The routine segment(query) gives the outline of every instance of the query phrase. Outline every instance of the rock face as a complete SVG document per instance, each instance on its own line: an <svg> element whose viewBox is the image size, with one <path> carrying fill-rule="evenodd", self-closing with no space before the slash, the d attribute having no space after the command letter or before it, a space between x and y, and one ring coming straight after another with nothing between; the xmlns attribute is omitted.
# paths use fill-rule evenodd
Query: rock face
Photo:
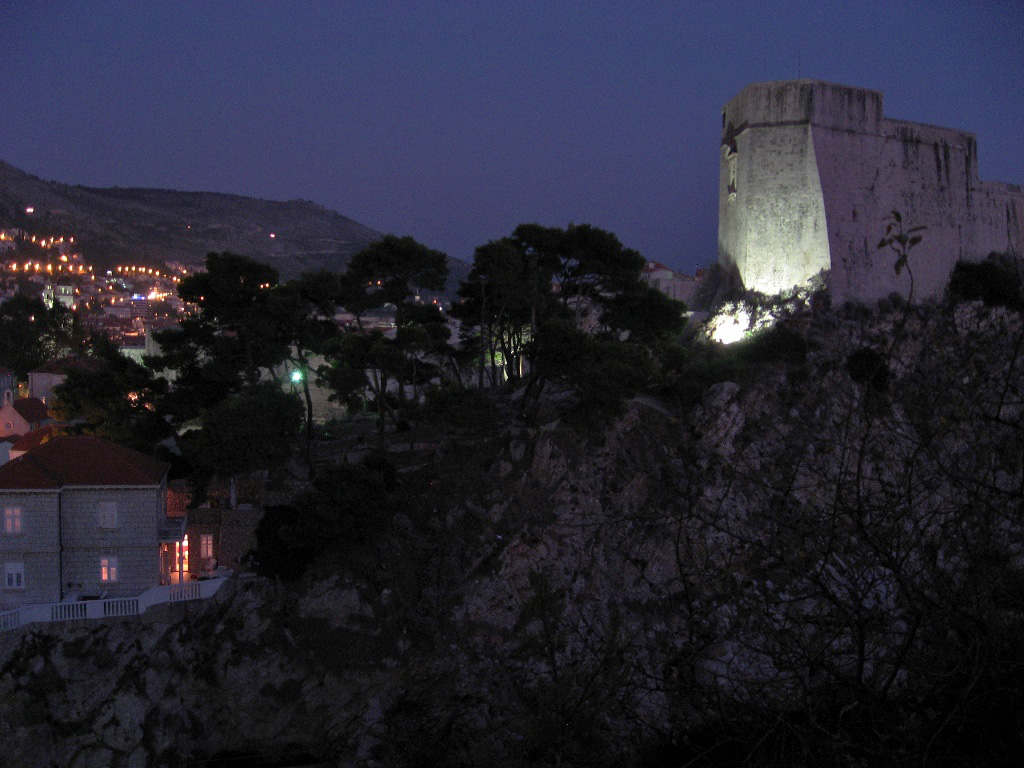
<svg viewBox="0 0 1024 768"><path fill-rule="evenodd" d="M6 745L5 766L139 766L176 765L181 759L206 758L221 752L272 754L309 746L315 758L350 728L361 679L353 657L344 661L345 645L330 636L319 621L291 623L285 595L279 587L253 579L241 579L208 605L189 605L164 621L152 619L88 626L27 630L18 638L6 638L5 666L0 678L8 718L0 728L0 741ZM343 679L337 673L352 661Z"/></svg>
<svg viewBox="0 0 1024 768"><path fill-rule="evenodd" d="M170 620L31 631L4 639L0 683L0 741L26 765L173 765L179 760L293 748L334 765L564 765L699 764L856 764L917 765L930 748L954 761L968 749L955 734L981 727L1019 735L1021 707L1011 705L1024 675L1016 648L1024 637L1024 513L1020 489L1024 483L1024 327L1018 314L963 304L948 310L924 307L819 315L808 320L809 356L803 364L766 366L752 379L717 384L687 413L641 398L601 437L585 437L557 423L513 430L472 499L418 523L401 512L365 570L289 588L261 579L239 579L217 599ZM863 376L851 362L864 349L883 360L889 376ZM1009 737L982 740L990 765L1017 749Z"/></svg>
<svg viewBox="0 0 1024 768"><path fill-rule="evenodd" d="M1024 248L1024 189L1016 185L978 180L976 137L964 131L885 118L881 92L809 80L750 84L723 108L719 222L719 263L738 268L744 287L769 294L791 289L825 269L833 295L839 300L873 301L898 291L907 296L910 286L908 274L893 275L893 252L876 248L885 231L885 220L894 209L900 212L909 227L927 227L911 261L917 297L937 295L945 285L956 260L980 260L992 253L1021 253Z"/></svg>

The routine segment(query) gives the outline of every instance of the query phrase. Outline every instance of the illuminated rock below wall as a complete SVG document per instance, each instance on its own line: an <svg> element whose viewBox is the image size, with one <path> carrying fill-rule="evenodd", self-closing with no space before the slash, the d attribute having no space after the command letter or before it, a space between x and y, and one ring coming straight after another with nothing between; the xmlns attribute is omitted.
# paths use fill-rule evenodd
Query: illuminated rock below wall
<svg viewBox="0 0 1024 768"><path fill-rule="evenodd" d="M881 92L808 80L747 85L723 110L720 176L719 263L737 268L745 286L768 294L790 289L826 269L831 290L837 299L875 300L896 291L909 294L910 274L894 275L894 253L876 248L891 210L901 211L906 227L925 226L924 238L910 255L915 297L941 293L957 259L980 260L993 251L1021 254L1023 243L1024 189L1017 185L978 181L975 137L962 131L884 118Z"/></svg>

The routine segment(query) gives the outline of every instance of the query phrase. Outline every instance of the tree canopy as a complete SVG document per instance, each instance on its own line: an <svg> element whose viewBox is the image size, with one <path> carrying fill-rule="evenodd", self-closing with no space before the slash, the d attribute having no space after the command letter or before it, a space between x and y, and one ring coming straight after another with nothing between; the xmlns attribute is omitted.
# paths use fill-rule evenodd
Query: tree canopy
<svg viewBox="0 0 1024 768"><path fill-rule="evenodd" d="M84 338L73 312L58 302L50 309L38 298L19 293L0 305L0 361L23 379L29 372L49 360L77 353L83 349Z"/></svg>
<svg viewBox="0 0 1024 768"><path fill-rule="evenodd" d="M665 296L640 279L645 260L635 251L624 247L614 234L588 225L570 225L564 229L524 223L509 236L477 248L470 274L458 291L462 301L452 310L462 324L463 343L478 354L478 385L524 380L536 398L546 380L558 379L609 404L620 400L652 375L652 351L643 352L640 347L666 341L679 334L685 323L685 305Z"/></svg>

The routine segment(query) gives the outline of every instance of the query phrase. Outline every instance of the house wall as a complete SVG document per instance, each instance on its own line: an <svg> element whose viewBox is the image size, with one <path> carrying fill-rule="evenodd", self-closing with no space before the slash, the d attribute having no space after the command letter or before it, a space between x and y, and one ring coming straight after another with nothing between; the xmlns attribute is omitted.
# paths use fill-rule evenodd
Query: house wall
<svg viewBox="0 0 1024 768"><path fill-rule="evenodd" d="M187 532L189 543L189 571L194 575L198 575L206 570L204 559L201 555L201 536L206 535L213 535L213 558L219 564L220 533L222 526L222 509L198 508L189 511Z"/></svg>
<svg viewBox="0 0 1024 768"><path fill-rule="evenodd" d="M20 605L56 601L60 599L58 569L58 493L54 492L24 493L7 492L0 494L0 517L7 507L20 507L22 511L22 534L5 535L2 516L0 518L0 580L0 606L6 610ZM24 563L24 589L7 589L5 577L7 563Z"/></svg>
<svg viewBox="0 0 1024 768"><path fill-rule="evenodd" d="M692 300L699 282L696 278L688 276L680 276L669 270L658 270L654 271L641 273L641 279L660 292L672 299L688 303Z"/></svg>
<svg viewBox="0 0 1024 768"><path fill-rule="evenodd" d="M148 488L64 488L62 507L65 545L64 562L65 588L71 593L88 596L104 594L111 597L134 595L160 583L159 560L159 527L165 516L165 486L156 486ZM118 506L118 527L111 529L101 528L99 521L100 502L116 502ZM118 557L118 577L116 582L102 582L100 562L105 555Z"/></svg>
<svg viewBox="0 0 1024 768"><path fill-rule="evenodd" d="M768 294L788 289L827 269L832 294L838 299L875 300L895 291L908 296L912 277L915 297L934 295L942 291L957 259L980 260L992 252L1022 251L1021 221L1024 217L1024 190L1014 185L978 181L976 142L969 132L884 118L881 93L810 80L750 85L724 107L720 175L719 262L736 266L745 286ZM877 247L892 209L901 212L906 227L925 226L922 242L911 252L910 273L894 274L895 253Z"/></svg>
<svg viewBox="0 0 1024 768"><path fill-rule="evenodd" d="M47 406L52 405L53 395L53 390L67 378L64 374L36 372L29 372L28 377L30 397L37 397L42 400Z"/></svg>
<svg viewBox="0 0 1024 768"><path fill-rule="evenodd" d="M238 508L197 508L189 511L188 526L188 534L190 546L190 572L199 573L204 569L200 553L200 534L212 534L214 538L214 556L218 565L234 570L240 569L243 558L255 547L255 533L262 515L262 508L245 505Z"/></svg>
<svg viewBox="0 0 1024 768"><path fill-rule="evenodd" d="M12 402L3 405L0 409L0 437L4 437L14 435L24 435L31 431L31 426L17 411L14 407Z"/></svg>
<svg viewBox="0 0 1024 768"><path fill-rule="evenodd" d="M17 394L17 386L14 375L11 371L7 373L0 373L0 403L4 403L9 401L13 401Z"/></svg>

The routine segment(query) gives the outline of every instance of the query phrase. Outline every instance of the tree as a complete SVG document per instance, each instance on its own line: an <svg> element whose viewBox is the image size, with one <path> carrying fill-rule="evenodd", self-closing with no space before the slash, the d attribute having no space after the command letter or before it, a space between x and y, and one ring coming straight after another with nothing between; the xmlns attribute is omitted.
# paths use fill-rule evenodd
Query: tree
<svg viewBox="0 0 1024 768"><path fill-rule="evenodd" d="M619 415L624 399L634 395L654 378L655 362L649 351L640 345L590 335L574 327L571 322L563 318L555 318L547 321L540 327L534 347L534 373L528 393L535 404L546 381L558 381L570 387L577 394L576 411L586 423L597 424L609 416Z"/></svg>
<svg viewBox="0 0 1024 768"><path fill-rule="evenodd" d="M477 248L470 275L460 288L461 304L453 311L463 324L464 345L475 345L479 361L478 381L482 388L488 364L491 387L504 380L504 374L515 381L531 369L530 387L537 383L533 362L537 349L561 346L560 336L565 329L553 320L564 317L577 329L618 339L629 336L632 341L646 343L673 337L683 328L685 305L666 297L640 280L645 260L635 251L625 248L612 233L587 225L569 225L566 230L525 223L517 227L511 236ZM546 343L540 337L546 327L557 335ZM554 364L553 356L545 354L545 359Z"/></svg>
<svg viewBox="0 0 1024 768"><path fill-rule="evenodd" d="M50 309L39 299L19 293L0 305L0 362L13 370L20 378L24 378L29 371L52 359L66 356L80 352L84 345L84 336L80 330L74 313L59 302Z"/></svg>
<svg viewBox="0 0 1024 768"><path fill-rule="evenodd" d="M445 254L422 245L409 236L386 235L352 257L343 278L345 307L359 316L368 309L383 307L386 303L395 305L398 316L396 322L400 325L411 298L420 290L440 291L444 289L448 271Z"/></svg>
<svg viewBox="0 0 1024 768"><path fill-rule="evenodd" d="M305 405L305 426L307 461L312 469L310 450L313 433L313 406L309 378L317 373L312 359L329 351L340 333L333 316L342 296L341 279L336 273L322 271L314 273L308 273L297 279L271 289L267 297L265 308L274 328L267 330L277 344L282 344L286 353L285 361L289 364L291 381L302 393Z"/></svg>
<svg viewBox="0 0 1024 768"><path fill-rule="evenodd" d="M531 249L524 241L513 237L487 243L476 249L472 269L458 291L461 301L452 312L462 321L465 331L476 328L479 359L478 383L481 388L489 360L490 385L495 387L505 376L499 376L499 359L503 373L514 379L521 377L524 371L523 361L527 344L535 332L542 302L551 297L550 275L542 292L540 284L540 259L537 249ZM471 338L464 335L464 344Z"/></svg>
<svg viewBox="0 0 1024 768"><path fill-rule="evenodd" d="M596 311L599 315L611 298L631 290L638 284L645 261L637 251L625 248L614 234L591 226L570 224L562 235L555 251L557 266L554 273L559 295L564 305L573 310L577 325Z"/></svg>
<svg viewBox="0 0 1024 768"><path fill-rule="evenodd" d="M189 276L179 284L179 296L197 307L195 315L183 321L179 327L155 334L162 353L149 362L158 370L173 370L176 374L175 382L163 404L167 411L182 420L193 417L257 381L266 373L273 377L290 352L288 340L280 331L280 313L273 311L271 294L278 281L276 269L243 256L226 252L207 254L207 271Z"/></svg>
<svg viewBox="0 0 1024 768"><path fill-rule="evenodd" d="M647 343L674 338L681 333L686 323L684 304L667 296L652 286L638 280L627 285L622 291L607 298L604 302L604 311L601 317L602 324L615 331L627 333L630 341Z"/></svg>
<svg viewBox="0 0 1024 768"><path fill-rule="evenodd" d="M429 359L446 351L448 334L440 308L416 302L419 290L443 290L448 272L445 254L428 248L411 238L388 235L367 247L353 257L341 279L341 296L347 309L356 315L360 331L347 334L331 343L326 350L327 361L319 373L333 390L335 398L344 401L357 397L361 389L370 389L379 413L378 426L383 433L387 417L397 426L401 422L400 411L405 385L409 384L415 392L426 378L424 369L431 370L434 365ZM362 333L362 315L371 309L384 307L387 303L395 306L397 331L393 340L378 332ZM390 382L398 384L397 394L392 404L388 391ZM361 387L357 370L365 376Z"/></svg>
<svg viewBox="0 0 1024 768"><path fill-rule="evenodd" d="M57 386L51 410L59 421L73 423L68 429L81 433L97 435L144 451L152 451L156 443L169 436L170 432L165 421L155 411L156 399L167 389L165 380L155 377L150 370L121 354L116 345L103 335L91 339L94 365L70 367L65 381Z"/></svg>
<svg viewBox="0 0 1024 768"><path fill-rule="evenodd" d="M275 382L262 382L245 386L242 391L206 410L203 415L201 430L186 433L182 440L185 455L198 470L201 479L216 476L227 477L255 471L279 469L286 464L294 449L294 443L302 426L302 407L297 397L285 392Z"/></svg>

